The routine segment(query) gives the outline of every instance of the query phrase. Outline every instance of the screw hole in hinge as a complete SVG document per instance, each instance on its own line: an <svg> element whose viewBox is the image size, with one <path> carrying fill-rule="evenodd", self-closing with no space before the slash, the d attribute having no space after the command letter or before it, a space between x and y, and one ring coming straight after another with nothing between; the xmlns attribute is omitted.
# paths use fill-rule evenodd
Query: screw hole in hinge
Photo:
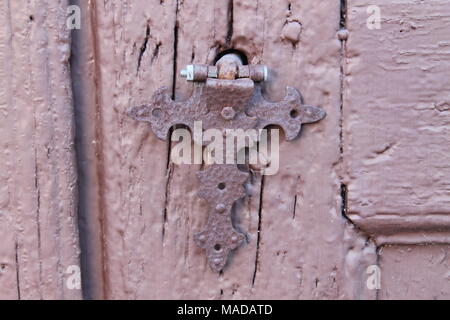
<svg viewBox="0 0 450 320"><path fill-rule="evenodd" d="M156 118L159 118L160 117L162 112L161 109L157 108L152 111L152 115Z"/></svg>
<svg viewBox="0 0 450 320"><path fill-rule="evenodd" d="M218 189L223 190L226 188L226 184L224 183L219 183L218 185Z"/></svg>
<svg viewBox="0 0 450 320"><path fill-rule="evenodd" d="M299 112L295 109L292 109L290 112L291 119L292 118L297 118L299 116Z"/></svg>
<svg viewBox="0 0 450 320"><path fill-rule="evenodd" d="M215 244L214 249L214 250L219 251L221 251L222 248L220 244Z"/></svg>

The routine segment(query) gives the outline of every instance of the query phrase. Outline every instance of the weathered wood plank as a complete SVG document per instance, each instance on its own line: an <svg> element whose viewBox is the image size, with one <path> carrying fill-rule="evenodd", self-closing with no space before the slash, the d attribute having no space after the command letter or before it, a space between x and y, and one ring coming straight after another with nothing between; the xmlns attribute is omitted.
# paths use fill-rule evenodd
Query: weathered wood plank
<svg viewBox="0 0 450 320"><path fill-rule="evenodd" d="M422 299L429 300L448 300L450 297L450 245L385 245L380 252L381 284L379 298L385 300L389 299L412 300Z"/></svg>
<svg viewBox="0 0 450 320"><path fill-rule="evenodd" d="M427 242L437 242L448 243L450 236L450 158L449 84L450 59L448 54L450 18L448 1L417 2L400 0L396 1L355 1L349 0L348 27L350 35L347 45L344 99L344 144L349 213L350 218L374 236L379 243L400 242L412 243ZM376 5L381 11L381 28L371 30L365 25L370 14L366 11L369 5Z"/></svg>
<svg viewBox="0 0 450 320"><path fill-rule="evenodd" d="M1 154L0 228L3 240L0 246L0 299L75 299L81 297L81 290L69 288L66 283L68 279L66 272L70 266L79 267L78 232L76 210L76 168L74 148L74 134L73 111L69 71L70 33L66 26L66 13L67 1L1 1L0 6L0 89L0 133Z"/></svg>
<svg viewBox="0 0 450 320"><path fill-rule="evenodd" d="M341 213L340 180L340 43L336 36L340 18L339 3L327 4L314 1L174 1L112 1L95 3L92 25L96 34L94 48L97 73L95 80L98 110L91 113L99 122L96 138L99 162L97 176L99 187L100 206L97 210L102 222L103 242L104 298L272 298L347 298L368 296L361 281L365 273L366 264L375 260L374 247L346 223ZM207 216L207 204L196 196L199 185L195 175L199 166L175 166L170 160L170 145L155 138L148 126L126 117L126 108L146 101L161 84L172 88L174 99L183 100L189 97L193 86L179 77L179 71L188 63L212 63L219 52L231 48L241 50L248 58L250 63L266 63L271 69L271 76L265 87L266 95L273 100L282 99L287 84L301 89L307 103L319 105L327 109L328 117L322 123L304 127L301 139L281 145L281 163L278 175L263 178L255 174L248 186L249 196L238 205L235 226L247 233L248 242L235 253L230 264L222 274L214 274L207 265L204 252L195 246L191 235L204 227Z"/></svg>
<svg viewBox="0 0 450 320"><path fill-rule="evenodd" d="M340 150L340 43L336 35L340 22L340 2L294 1L235 1L233 46L247 52L252 62L261 62L270 66L272 73L265 87L267 96L273 101L283 98L286 85L297 87L302 93L306 103L323 107L327 113L327 117L319 123L303 127L300 138L292 142L282 142L280 148L280 169L277 175L264 177L257 234L250 231L252 241L257 241L257 251L251 293L253 298L310 299L364 297L365 289L353 290L352 286L357 284L364 272L356 266L364 265L367 258L364 250L374 253L374 249L350 228L347 233L348 239L344 240L345 221L341 213L341 206L339 174ZM353 259L347 259L347 253L353 255ZM369 254L369 261L374 258Z"/></svg>
<svg viewBox="0 0 450 320"><path fill-rule="evenodd" d="M174 3L154 1L111 1L94 3L92 9L92 26L95 33L94 56L96 73L95 80L96 109L92 109L92 121L97 121L96 138L98 156L97 176L99 188L99 212L93 212L101 218L103 238L102 263L104 281L102 298L134 298L145 297L140 293L141 287L158 283L158 275L152 268L164 270L161 266L163 254L162 229L165 211L167 174L167 144L154 137L146 125L136 123L127 117L126 110L129 106L145 102L153 91L161 85L171 86L173 75L175 7ZM156 284L155 289L148 292L149 296L158 294Z"/></svg>

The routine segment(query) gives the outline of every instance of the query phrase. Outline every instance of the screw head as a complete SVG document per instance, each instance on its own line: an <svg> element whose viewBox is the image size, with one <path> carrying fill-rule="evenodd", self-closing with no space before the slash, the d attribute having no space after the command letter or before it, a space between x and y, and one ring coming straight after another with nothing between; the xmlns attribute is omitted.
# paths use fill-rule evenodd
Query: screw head
<svg viewBox="0 0 450 320"><path fill-rule="evenodd" d="M223 204L218 204L216 207L216 211L220 213L221 213L225 212L226 208L227 207Z"/></svg>
<svg viewBox="0 0 450 320"><path fill-rule="evenodd" d="M183 68L180 72L181 77L186 78L187 81L193 81L194 79L194 65L187 65L184 70Z"/></svg>
<svg viewBox="0 0 450 320"><path fill-rule="evenodd" d="M236 114L235 110L231 107L224 107L222 110L221 114L224 119L227 120L232 120L236 115Z"/></svg>
<svg viewBox="0 0 450 320"><path fill-rule="evenodd" d="M344 41L348 39L349 33L347 29L342 29L338 31L337 35L339 40Z"/></svg>

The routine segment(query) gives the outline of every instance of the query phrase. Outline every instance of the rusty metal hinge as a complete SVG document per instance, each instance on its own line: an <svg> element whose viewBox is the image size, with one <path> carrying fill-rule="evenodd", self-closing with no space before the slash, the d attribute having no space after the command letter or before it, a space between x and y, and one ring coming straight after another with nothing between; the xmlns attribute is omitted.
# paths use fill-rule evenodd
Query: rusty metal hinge
<svg viewBox="0 0 450 320"><path fill-rule="evenodd" d="M194 83L194 92L188 100L183 102L173 101L167 87L161 88L155 92L150 103L130 108L128 114L134 119L151 123L152 131L161 139L167 139L169 131L173 126L181 124L188 127L193 132L195 121L201 121L204 130L215 128L225 133L225 129L262 129L270 125L276 125L282 128L288 141L298 137L302 124L319 121L325 117L324 109L303 104L299 91L291 87L287 87L285 98L279 102L269 102L263 98L260 83L267 79L268 72L265 65L243 65L239 57L233 54L222 56L215 66L199 65L191 65L182 70L181 75ZM238 169L236 164L215 164L207 164L203 170L197 173L201 186L198 195L206 200L210 207L209 216L205 230L194 235L194 240L199 247L206 249L209 266L217 273L224 268L231 250L238 248L245 241L245 236L233 228L231 217L233 204L246 195L244 185L248 179L249 173ZM206 143L198 135L194 135L194 142L201 145Z"/></svg>

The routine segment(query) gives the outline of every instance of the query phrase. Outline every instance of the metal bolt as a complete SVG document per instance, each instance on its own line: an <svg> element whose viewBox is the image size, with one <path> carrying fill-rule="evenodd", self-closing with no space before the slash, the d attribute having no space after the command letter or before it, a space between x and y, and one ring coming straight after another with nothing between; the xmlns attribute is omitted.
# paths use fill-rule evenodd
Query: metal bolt
<svg viewBox="0 0 450 320"><path fill-rule="evenodd" d="M223 204L218 204L216 207L216 211L220 213L221 213L225 212L226 208L227 207Z"/></svg>
<svg viewBox="0 0 450 320"><path fill-rule="evenodd" d="M187 81L193 81L194 79L194 65L188 65L184 68L186 69L181 70L180 73L181 77L186 78Z"/></svg>
<svg viewBox="0 0 450 320"><path fill-rule="evenodd" d="M263 69L264 71L264 81L267 81L268 77L268 70L267 66L262 67L265 69Z"/></svg>
<svg viewBox="0 0 450 320"><path fill-rule="evenodd" d="M221 114L224 119L227 120L231 120L235 117L236 113L234 109L231 107L224 107L222 110Z"/></svg>
<svg viewBox="0 0 450 320"><path fill-rule="evenodd" d="M338 39L342 41L344 41L348 39L349 33L347 29L342 29L338 31L337 36L338 34Z"/></svg>

